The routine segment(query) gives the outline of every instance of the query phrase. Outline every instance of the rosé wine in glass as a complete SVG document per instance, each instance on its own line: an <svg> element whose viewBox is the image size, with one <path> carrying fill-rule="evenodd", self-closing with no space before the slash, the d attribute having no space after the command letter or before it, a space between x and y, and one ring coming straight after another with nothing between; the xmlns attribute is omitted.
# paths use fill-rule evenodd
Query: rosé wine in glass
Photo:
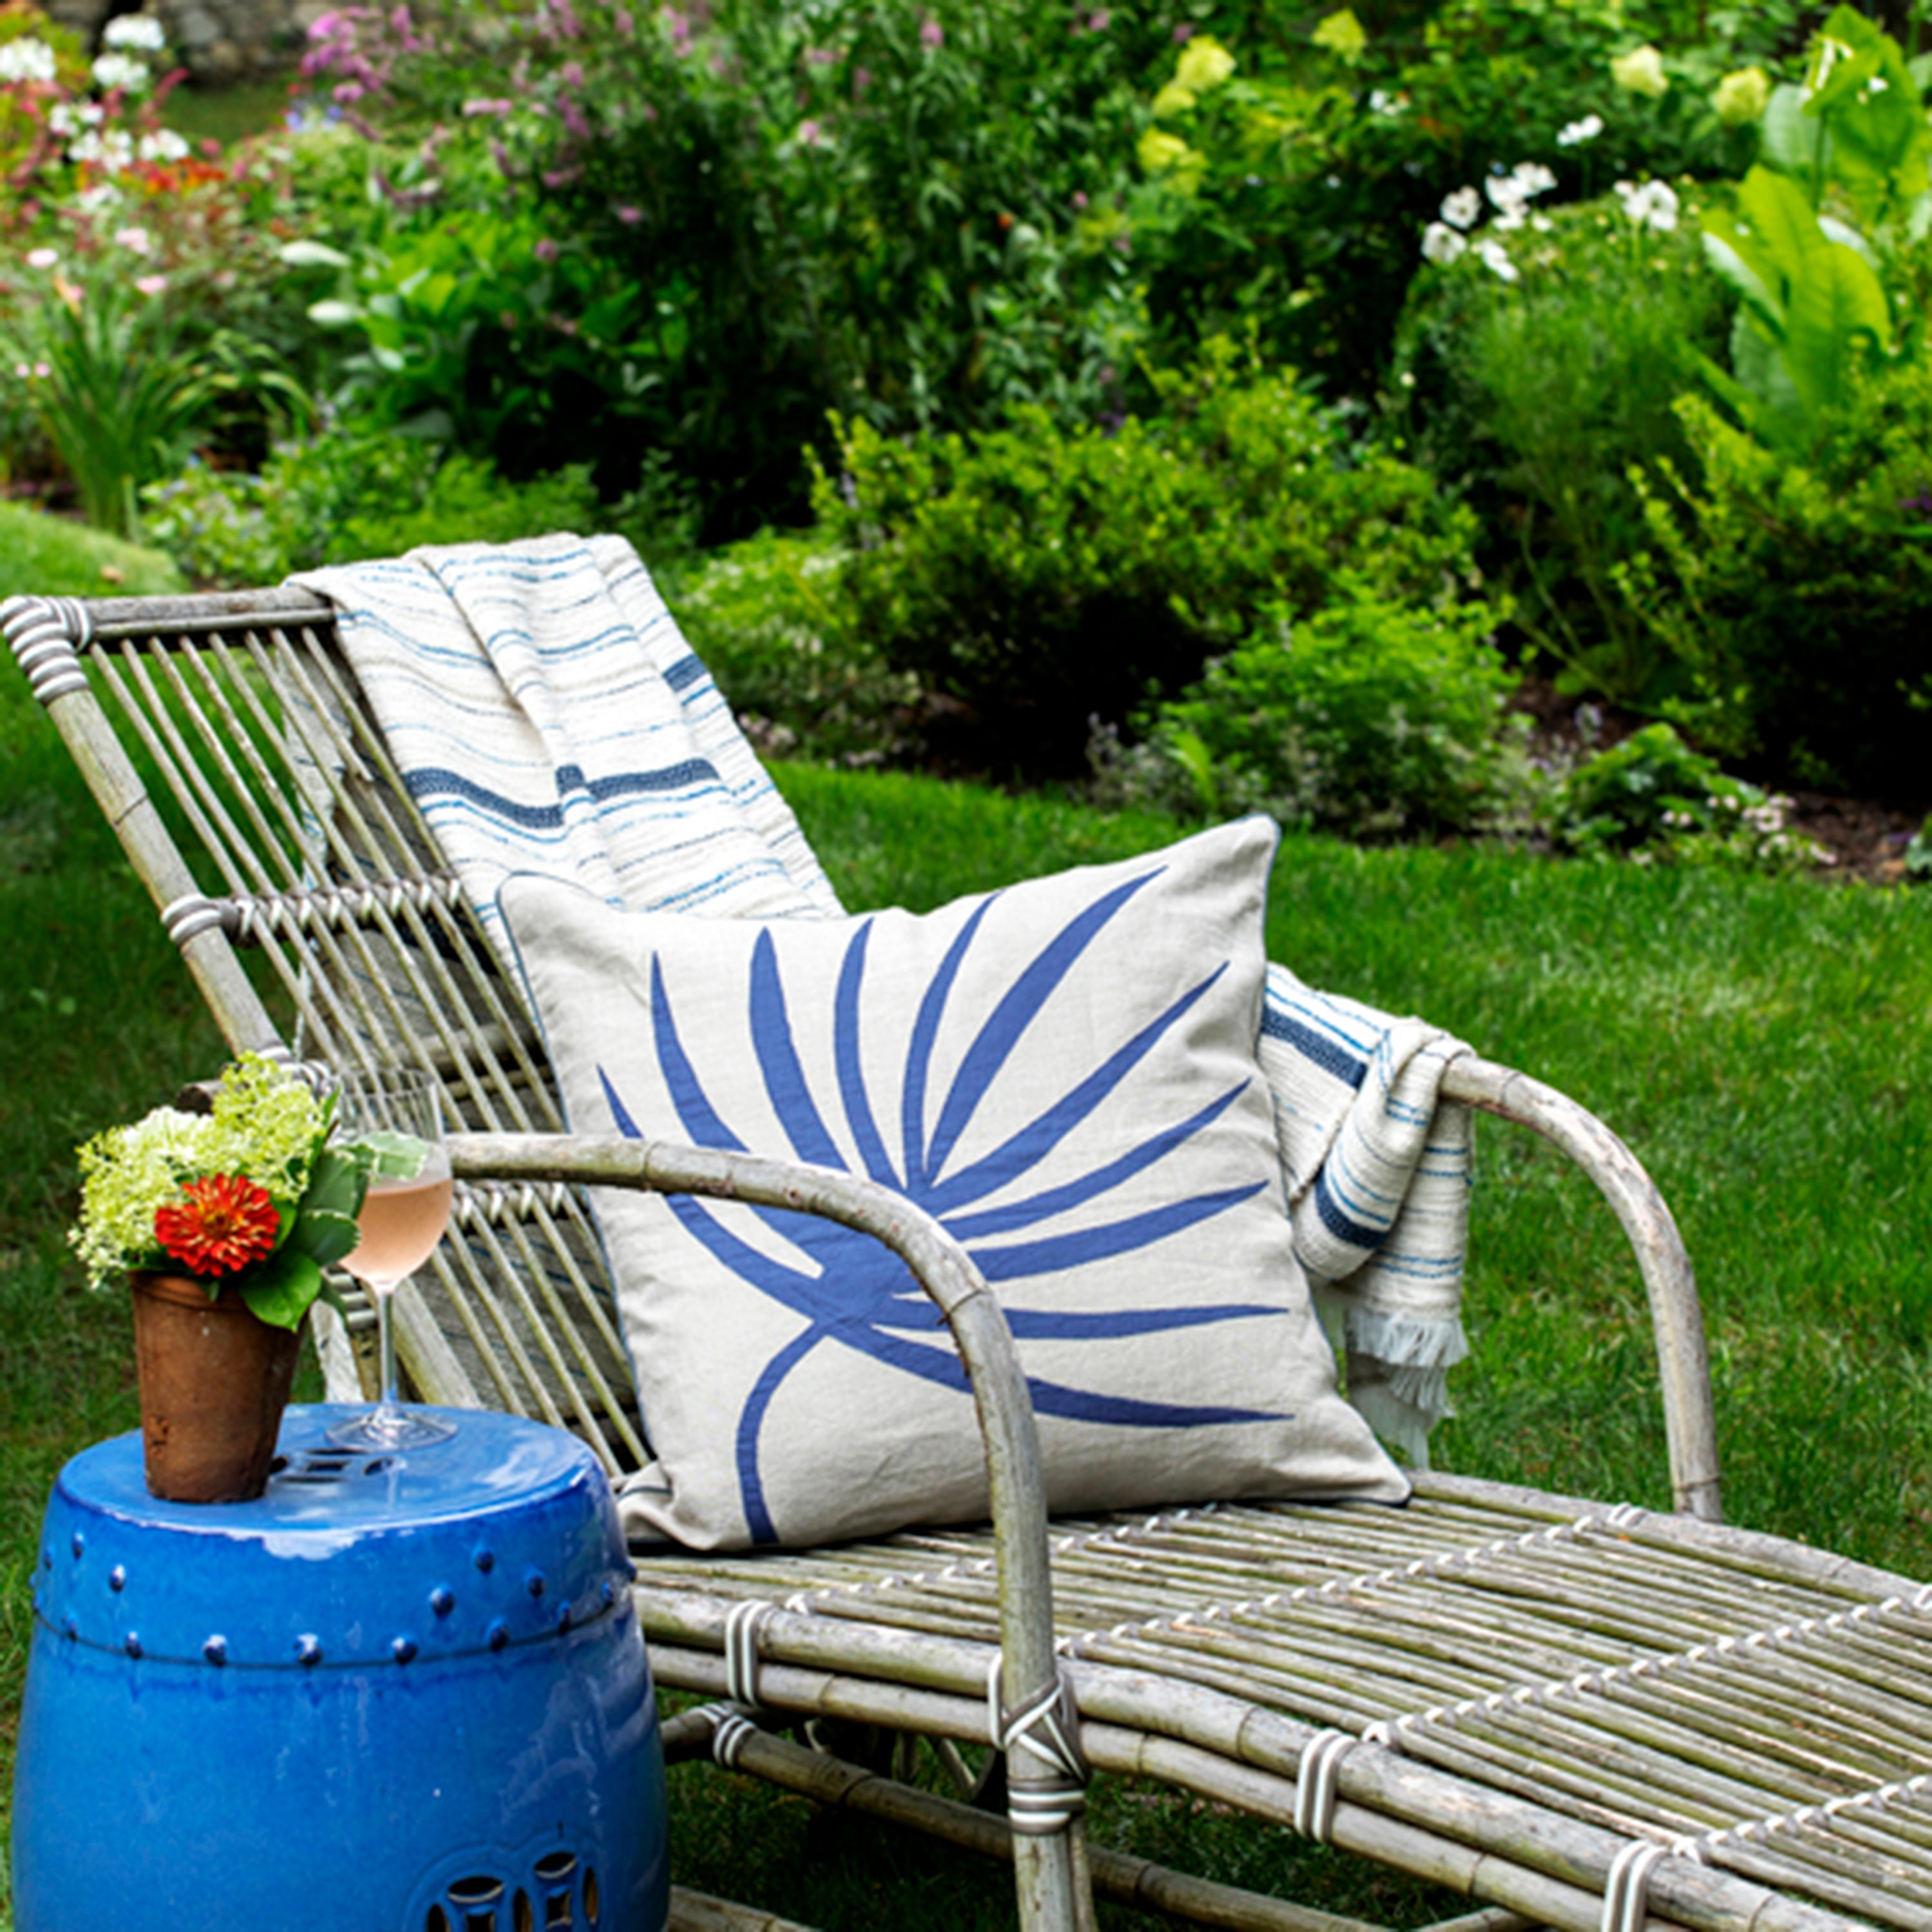
<svg viewBox="0 0 1932 1932"><path fill-rule="evenodd" d="M448 1222L454 1196L451 1167L444 1142L438 1088L432 1076L416 1069L391 1069L351 1074L341 1084L338 1131L375 1164L358 1218L359 1239L343 1264L366 1287L377 1311L381 1349L382 1396L375 1408L328 1430L327 1439L343 1447L378 1451L418 1446L446 1438L456 1430L452 1422L405 1406L399 1400L392 1301L397 1286L431 1255Z"/></svg>

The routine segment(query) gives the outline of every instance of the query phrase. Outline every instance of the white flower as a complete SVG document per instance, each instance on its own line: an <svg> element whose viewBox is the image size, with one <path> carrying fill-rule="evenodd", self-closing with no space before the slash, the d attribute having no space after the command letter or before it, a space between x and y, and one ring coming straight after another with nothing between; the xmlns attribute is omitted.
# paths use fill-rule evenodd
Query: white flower
<svg viewBox="0 0 1932 1932"><path fill-rule="evenodd" d="M142 226L130 226L119 229L114 232L112 238L116 244L139 256L146 256L152 251L153 242L148 231Z"/></svg>
<svg viewBox="0 0 1932 1932"><path fill-rule="evenodd" d="M1566 124L1556 136L1557 146L1566 148L1576 146L1595 138L1604 131L1604 123L1598 115L1591 113Z"/></svg>
<svg viewBox="0 0 1932 1932"><path fill-rule="evenodd" d="M1486 266L1500 278L1507 283L1512 283L1519 279L1520 272L1502 243L1492 239L1485 239L1478 244L1478 253Z"/></svg>
<svg viewBox="0 0 1932 1932"><path fill-rule="evenodd" d="M1482 211L1481 196L1475 188L1466 186L1448 195L1441 204L1442 220L1456 229L1467 230L1480 218Z"/></svg>
<svg viewBox="0 0 1932 1932"><path fill-rule="evenodd" d="M40 247L29 251L25 259L31 268L42 271L51 269L58 263L59 258L58 250L51 247Z"/></svg>
<svg viewBox="0 0 1932 1932"><path fill-rule="evenodd" d="M191 151L188 140L172 129L162 128L141 136L137 146L137 158L143 162L172 163L187 158Z"/></svg>
<svg viewBox="0 0 1932 1932"><path fill-rule="evenodd" d="M1526 224L1526 214L1522 206L1517 205L1504 208L1490 224L1492 230L1496 232L1513 232Z"/></svg>
<svg viewBox="0 0 1932 1932"><path fill-rule="evenodd" d="M1454 229L1441 222L1432 222L1424 229L1420 249L1427 261L1438 266L1446 266L1462 256L1468 244L1464 236Z"/></svg>
<svg viewBox="0 0 1932 1932"><path fill-rule="evenodd" d="M1406 111L1408 104L1406 97L1378 88L1371 91L1368 104L1371 112L1376 114L1394 116Z"/></svg>
<svg viewBox="0 0 1932 1932"><path fill-rule="evenodd" d="M1492 174L1484 182L1484 191L1497 210L1504 214L1519 212L1528 196L1514 175Z"/></svg>
<svg viewBox="0 0 1932 1932"><path fill-rule="evenodd" d="M109 49L132 49L155 52L161 51L166 45L166 32L159 20L146 15L136 14L120 16L108 22L103 34L103 44Z"/></svg>
<svg viewBox="0 0 1932 1932"><path fill-rule="evenodd" d="M110 52L102 54L94 61L92 70L94 81L102 89L111 92L118 88L133 94L144 91L151 83L152 76L145 62L127 54Z"/></svg>
<svg viewBox="0 0 1932 1932"><path fill-rule="evenodd" d="M1626 218L1639 226L1646 226L1659 232L1670 233L1678 224L1680 205L1678 196L1665 182L1653 178L1638 185L1624 180L1613 184Z"/></svg>
<svg viewBox="0 0 1932 1932"><path fill-rule="evenodd" d="M70 158L76 162L98 164L110 173L127 168L134 156L132 137L119 128L102 130L90 130L73 142L69 150Z"/></svg>
<svg viewBox="0 0 1932 1932"><path fill-rule="evenodd" d="M44 42L32 36L22 36L0 46L0 85L26 82L52 82L57 78L53 50Z"/></svg>
<svg viewBox="0 0 1932 1932"><path fill-rule="evenodd" d="M1527 161L1518 164L1510 177L1516 182L1522 197L1528 199L1549 191L1556 186L1556 177L1550 169L1540 162Z"/></svg>

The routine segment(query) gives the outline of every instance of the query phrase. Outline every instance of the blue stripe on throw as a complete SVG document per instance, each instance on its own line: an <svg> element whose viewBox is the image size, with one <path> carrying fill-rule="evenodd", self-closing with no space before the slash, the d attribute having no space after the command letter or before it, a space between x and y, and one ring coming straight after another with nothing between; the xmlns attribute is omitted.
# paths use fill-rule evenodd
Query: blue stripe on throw
<svg viewBox="0 0 1932 1932"><path fill-rule="evenodd" d="M706 668L697 656L692 653L674 662L663 672L664 680L674 690L681 690L706 676Z"/></svg>
<svg viewBox="0 0 1932 1932"><path fill-rule="evenodd" d="M1366 1063L1346 1052L1342 1048L1272 1006L1264 1006L1261 1030L1264 1036L1282 1041L1313 1064L1344 1082L1352 1088L1360 1089L1366 1073Z"/></svg>
<svg viewBox="0 0 1932 1932"><path fill-rule="evenodd" d="M532 829L556 828L564 822L562 804L530 805L512 800L444 767L424 767L406 772L404 780L411 796L420 803L432 799L457 799L475 804L504 820ZM716 768L708 760L694 759L655 771L618 773L586 782L581 769L573 765L559 768L554 776L560 796L584 791L596 802L628 795L664 793L719 780Z"/></svg>
<svg viewBox="0 0 1932 1932"><path fill-rule="evenodd" d="M1318 1174L1314 1185L1313 1196L1317 1210L1325 1228L1338 1240L1372 1252L1387 1239L1389 1229L1371 1228L1353 1220L1343 1213L1331 1192L1326 1172Z"/></svg>

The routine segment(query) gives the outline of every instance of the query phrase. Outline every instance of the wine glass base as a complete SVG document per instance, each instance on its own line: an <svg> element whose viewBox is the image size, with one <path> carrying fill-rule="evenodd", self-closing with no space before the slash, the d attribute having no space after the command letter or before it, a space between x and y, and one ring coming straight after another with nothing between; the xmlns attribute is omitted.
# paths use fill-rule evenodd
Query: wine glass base
<svg viewBox="0 0 1932 1932"><path fill-rule="evenodd" d="M325 1438L334 1446L368 1452L381 1452L416 1448L448 1439L458 1432L458 1424L439 1417L400 1407L388 1409L377 1408L329 1428Z"/></svg>

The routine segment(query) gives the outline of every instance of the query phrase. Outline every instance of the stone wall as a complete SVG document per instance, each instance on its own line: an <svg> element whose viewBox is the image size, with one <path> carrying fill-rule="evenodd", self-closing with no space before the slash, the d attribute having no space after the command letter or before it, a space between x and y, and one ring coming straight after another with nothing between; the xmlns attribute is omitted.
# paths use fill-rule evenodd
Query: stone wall
<svg viewBox="0 0 1932 1932"><path fill-rule="evenodd" d="M171 48L196 80L218 82L286 72L300 57L309 26L337 3L337 0L147 0L139 10L160 20L168 31ZM136 10L122 0L41 0L51 17L92 38L110 15Z"/></svg>

